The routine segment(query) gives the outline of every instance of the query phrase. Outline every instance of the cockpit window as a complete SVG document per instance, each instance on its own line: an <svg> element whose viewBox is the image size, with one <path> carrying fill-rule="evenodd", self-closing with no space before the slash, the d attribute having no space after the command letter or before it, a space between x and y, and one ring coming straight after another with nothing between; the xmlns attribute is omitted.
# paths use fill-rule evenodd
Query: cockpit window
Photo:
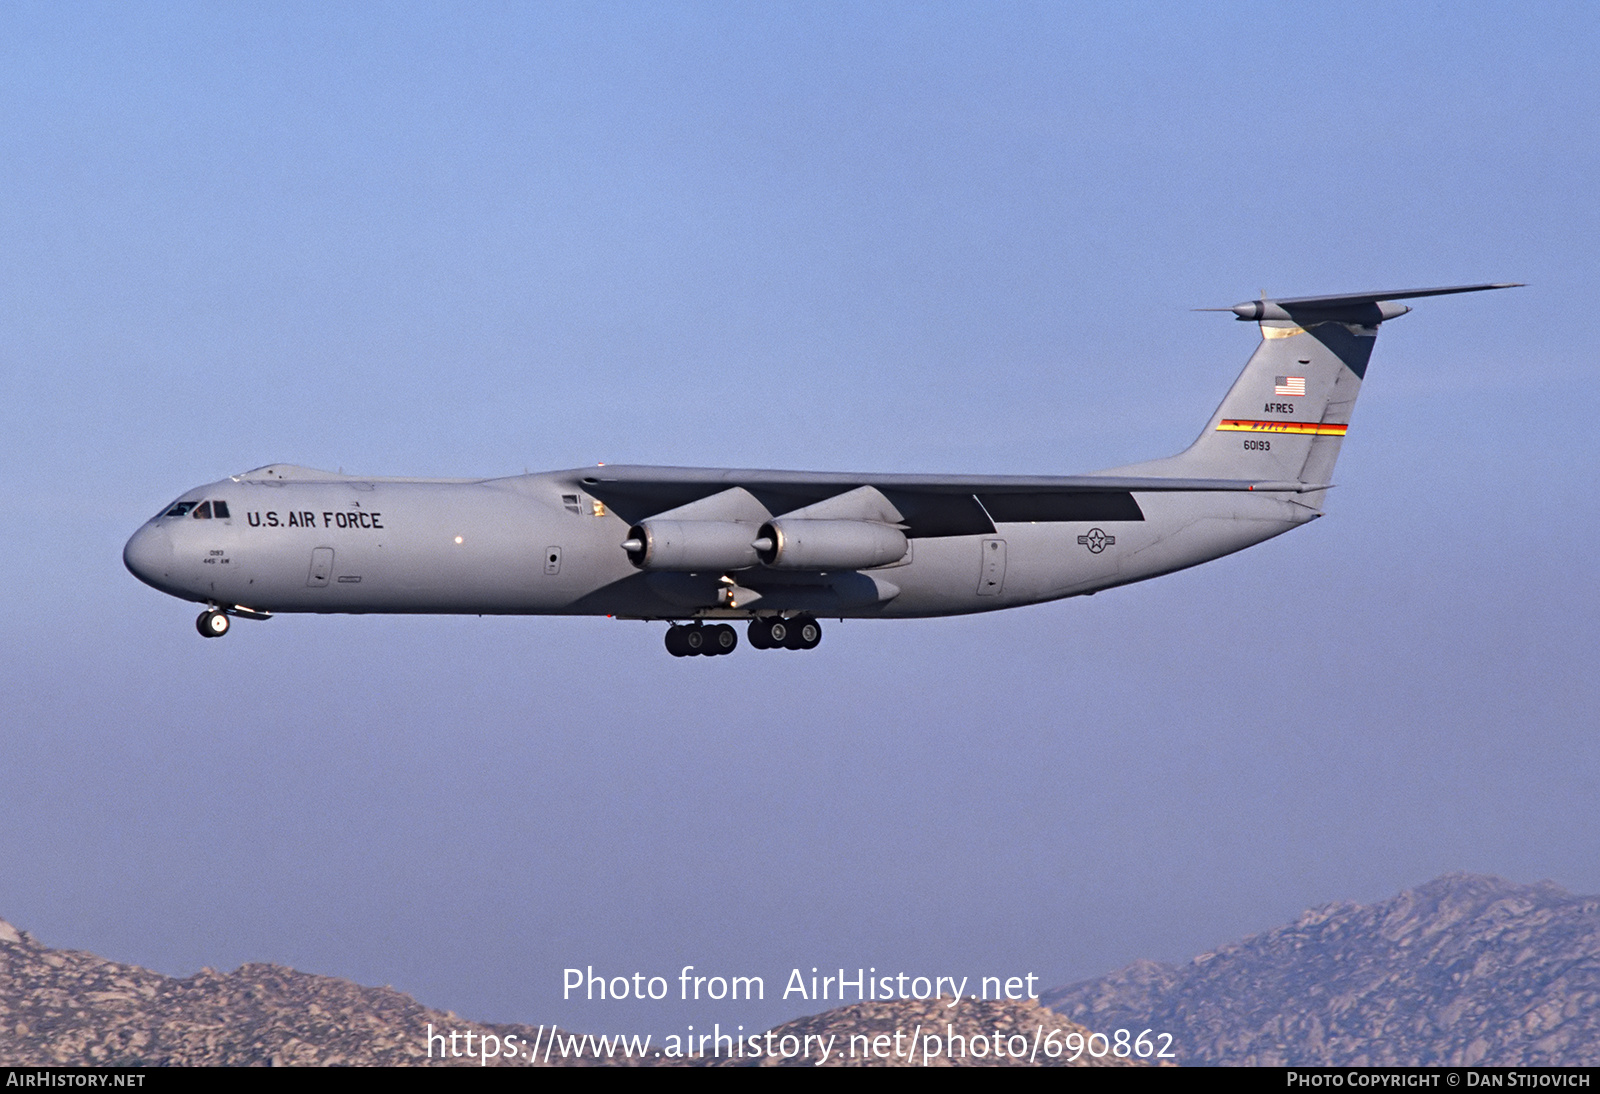
<svg viewBox="0 0 1600 1094"><path fill-rule="evenodd" d="M231 516L227 502L222 500L186 501L177 502L161 514L162 517L177 517L190 516L194 519L230 519Z"/></svg>

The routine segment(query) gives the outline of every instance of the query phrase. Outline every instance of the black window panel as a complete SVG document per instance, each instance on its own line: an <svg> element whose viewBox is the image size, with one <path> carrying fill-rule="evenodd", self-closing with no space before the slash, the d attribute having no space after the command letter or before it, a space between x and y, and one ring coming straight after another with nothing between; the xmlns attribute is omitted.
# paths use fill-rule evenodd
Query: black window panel
<svg viewBox="0 0 1600 1094"><path fill-rule="evenodd" d="M173 517L181 517L186 515L194 508L196 503L192 502L179 502L166 512L164 516Z"/></svg>
<svg viewBox="0 0 1600 1094"><path fill-rule="evenodd" d="M983 493L979 497L990 516L999 523L1048 522L1086 522L1143 521L1145 516L1130 491L1053 491L1028 493Z"/></svg>
<svg viewBox="0 0 1600 1094"><path fill-rule="evenodd" d="M226 501L214 500L211 503L214 517L221 519L229 519L230 515Z"/></svg>
<svg viewBox="0 0 1600 1094"><path fill-rule="evenodd" d="M211 519L212 515L211 505L209 501L200 503L191 516L195 519Z"/></svg>

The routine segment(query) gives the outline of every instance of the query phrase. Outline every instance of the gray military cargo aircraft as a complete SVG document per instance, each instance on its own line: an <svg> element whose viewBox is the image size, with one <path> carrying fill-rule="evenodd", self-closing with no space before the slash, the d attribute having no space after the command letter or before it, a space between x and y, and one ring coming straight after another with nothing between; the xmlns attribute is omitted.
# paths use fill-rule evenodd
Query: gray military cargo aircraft
<svg viewBox="0 0 1600 1094"><path fill-rule="evenodd" d="M665 645L674 656L726 654L739 643L730 621L748 621L748 642L757 649L811 649L821 641L819 618L910 618L989 611L1087 594L1173 572L1241 550L1318 518L1380 324L1411 310L1393 301L1516 286L1480 285L1255 301L1220 310L1260 324L1262 342L1196 442L1176 456L1080 476L944 476L605 466L493 479L373 478L274 464L190 490L138 530L125 546L124 563L140 580L170 595L207 605L196 624L206 638L226 634L233 616L263 620L276 613L423 613L597 615L670 622Z"/></svg>

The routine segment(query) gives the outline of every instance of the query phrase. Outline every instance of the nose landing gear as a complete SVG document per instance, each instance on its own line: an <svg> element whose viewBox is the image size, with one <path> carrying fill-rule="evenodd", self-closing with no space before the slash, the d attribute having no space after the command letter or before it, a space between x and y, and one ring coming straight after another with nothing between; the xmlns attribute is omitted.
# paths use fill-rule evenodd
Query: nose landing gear
<svg viewBox="0 0 1600 1094"><path fill-rule="evenodd" d="M217 638L226 634L230 628L230 621L228 615L220 610L208 609L200 614L196 622L198 631L203 637L212 638Z"/></svg>
<svg viewBox="0 0 1600 1094"><path fill-rule="evenodd" d="M271 618L271 614L267 611L250 608L243 605L213 606L201 613L196 622L197 629L203 637L216 638L223 636L229 631L232 617L236 616L263 621Z"/></svg>

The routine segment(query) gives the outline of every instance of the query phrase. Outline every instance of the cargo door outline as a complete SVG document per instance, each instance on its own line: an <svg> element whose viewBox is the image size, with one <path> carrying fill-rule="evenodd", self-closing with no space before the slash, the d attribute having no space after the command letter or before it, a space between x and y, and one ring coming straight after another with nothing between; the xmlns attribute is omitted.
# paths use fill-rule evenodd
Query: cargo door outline
<svg viewBox="0 0 1600 1094"><path fill-rule="evenodd" d="M981 557L977 596L997 596L1003 591L1006 568L1006 540L998 538L983 538L980 542Z"/></svg>
<svg viewBox="0 0 1600 1094"><path fill-rule="evenodd" d="M313 549L308 575L307 586L312 587L324 587L328 585L332 574L334 561L334 549L327 547L321 547Z"/></svg>

